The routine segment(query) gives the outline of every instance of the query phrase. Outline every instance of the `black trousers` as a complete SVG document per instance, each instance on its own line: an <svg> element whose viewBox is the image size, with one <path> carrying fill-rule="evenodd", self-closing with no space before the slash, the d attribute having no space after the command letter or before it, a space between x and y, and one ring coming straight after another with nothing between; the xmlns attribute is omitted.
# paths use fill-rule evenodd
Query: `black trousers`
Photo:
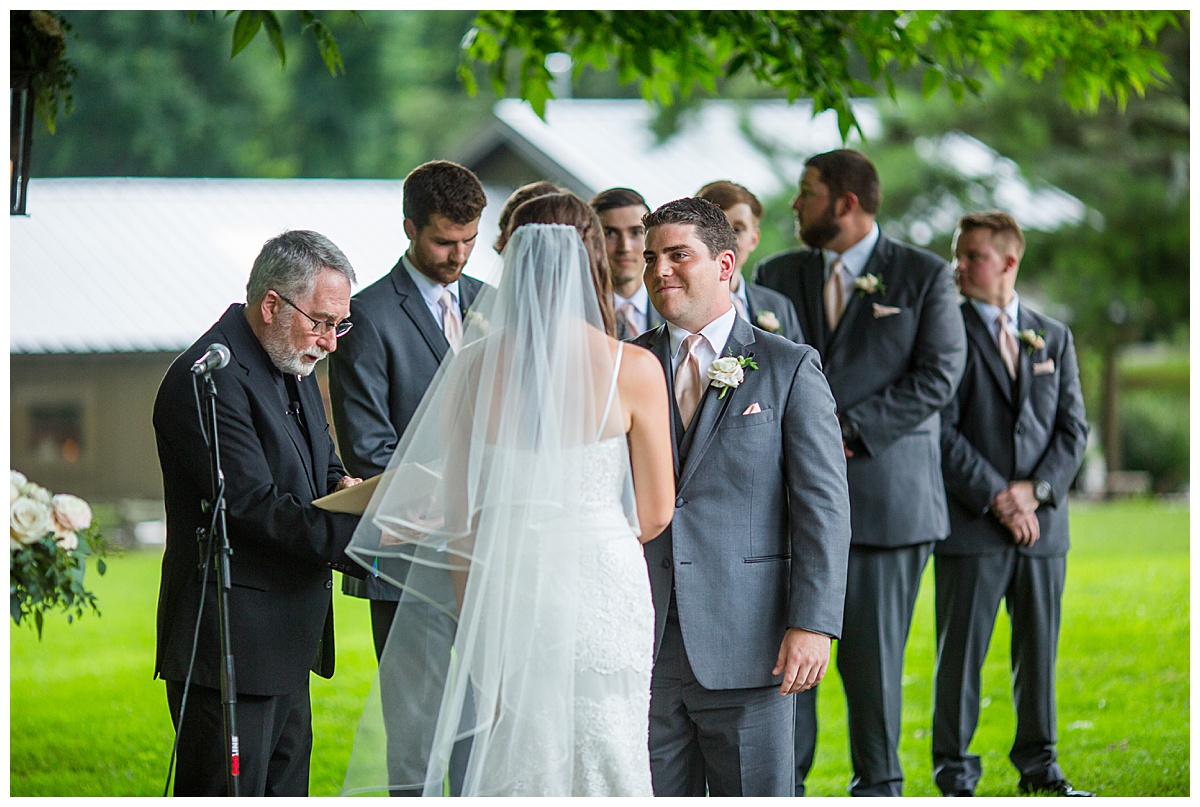
<svg viewBox="0 0 1200 807"><path fill-rule="evenodd" d="M1035 789L1066 778L1057 760L1055 673L1066 565L1066 557L1029 557L1011 549L983 556L937 556L934 561L936 590L937 664L935 676L932 753L935 782L942 791L974 790L981 775L980 757L967 752L980 718L981 672L1003 598L1012 624L1011 653L1013 696L1017 719L1010 759L1020 775L1020 784Z"/></svg>
<svg viewBox="0 0 1200 807"><path fill-rule="evenodd" d="M238 693L235 712L239 751L238 787L240 796L308 796L309 770L312 747L311 707L307 682L301 691L268 697ZM223 707L219 690L192 684L189 689L183 724L180 728L174 788L174 796L228 796ZM168 681L166 685L168 704L173 724L178 725L184 683Z"/></svg>

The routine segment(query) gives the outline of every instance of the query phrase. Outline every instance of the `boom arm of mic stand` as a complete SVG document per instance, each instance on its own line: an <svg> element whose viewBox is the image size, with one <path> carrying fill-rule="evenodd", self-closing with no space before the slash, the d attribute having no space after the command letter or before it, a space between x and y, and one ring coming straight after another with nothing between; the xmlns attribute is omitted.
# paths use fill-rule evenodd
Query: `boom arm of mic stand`
<svg viewBox="0 0 1200 807"><path fill-rule="evenodd" d="M214 533L209 536L208 547L216 555L218 620L221 660L221 692L223 709L228 795L239 796L239 744L236 725L236 699L235 670L229 621L229 596L231 589L230 557L232 553L228 540L225 517L225 483L220 464L216 407L217 391L211 372L203 374L205 387L204 400L210 435L210 465L213 500L208 504L215 516L212 521Z"/></svg>

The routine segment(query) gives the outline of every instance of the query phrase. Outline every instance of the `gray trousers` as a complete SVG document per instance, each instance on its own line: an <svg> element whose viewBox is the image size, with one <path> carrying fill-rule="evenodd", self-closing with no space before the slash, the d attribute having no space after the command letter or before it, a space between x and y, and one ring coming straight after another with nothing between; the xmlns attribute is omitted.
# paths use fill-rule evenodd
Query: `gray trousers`
<svg viewBox="0 0 1200 807"><path fill-rule="evenodd" d="M793 759L794 697L781 697L777 687L709 691L697 681L686 655L672 596L665 632L652 675L650 719L650 755L654 796L704 796L706 792L712 796L791 796L793 792Z"/></svg>
<svg viewBox="0 0 1200 807"><path fill-rule="evenodd" d="M929 543L897 548L850 547L843 627L836 661L846 694L850 748L853 774L849 792L855 796L902 796L903 774L898 753L901 720L901 704L904 652L921 577L934 544Z"/></svg>
<svg viewBox="0 0 1200 807"><path fill-rule="evenodd" d="M1016 736L1009 756L1024 786L1037 788L1065 778L1056 755L1055 671L1066 563L1066 557L1039 558L1018 554L1015 548L985 556L939 556L935 559L937 647L932 747L934 778L941 791L974 790L981 775L980 758L968 752L980 715L981 671L991 639L1002 597L1012 624L1011 656L1014 704L1017 716Z"/></svg>

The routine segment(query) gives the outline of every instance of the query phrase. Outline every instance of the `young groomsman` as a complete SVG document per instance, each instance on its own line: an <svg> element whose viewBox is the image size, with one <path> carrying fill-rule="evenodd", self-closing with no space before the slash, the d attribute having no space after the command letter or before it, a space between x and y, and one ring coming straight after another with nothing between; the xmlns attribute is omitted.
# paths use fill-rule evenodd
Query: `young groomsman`
<svg viewBox="0 0 1200 807"><path fill-rule="evenodd" d="M615 187L596 194L589 203L600 219L604 234L607 258L613 286L613 301L619 340L632 339L662 324L664 320L651 304L643 280L644 261L643 254L646 243L646 233L642 218L651 211L640 193L628 188Z"/></svg>
<svg viewBox="0 0 1200 807"><path fill-rule="evenodd" d="M734 231L737 241L735 270L730 281L731 298L738 315L744 320L766 331L778 334L803 345L804 341L794 306L787 297L771 289L746 281L742 273L749 257L758 244L760 237L759 225L763 214L763 208L757 197L742 185L730 181L720 180L706 184L694 195L718 205L726 215Z"/></svg>
<svg viewBox="0 0 1200 807"><path fill-rule="evenodd" d="M1066 325L1029 309L1013 290L1024 248L1024 236L1012 216L1001 212L971 213L960 220L954 243L957 282L966 300L961 306L969 351L963 381L941 417L942 470L949 499L951 535L935 548L936 616L938 644L932 747L934 778L943 795L972 796L981 775L980 757L967 752L979 719L981 670L1002 598L1011 619L1013 684L1018 729L1009 757L1020 773L1019 790L1065 796L1094 796L1069 785L1056 758L1055 668L1068 544L1067 492L1082 462L1088 433L1072 336Z"/></svg>

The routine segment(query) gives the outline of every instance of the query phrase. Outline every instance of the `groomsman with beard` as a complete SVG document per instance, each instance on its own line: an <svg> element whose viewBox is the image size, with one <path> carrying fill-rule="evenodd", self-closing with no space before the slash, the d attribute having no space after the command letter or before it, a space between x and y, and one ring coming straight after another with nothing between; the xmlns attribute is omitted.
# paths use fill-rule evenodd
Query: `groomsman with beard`
<svg viewBox="0 0 1200 807"><path fill-rule="evenodd" d="M841 630L849 530L849 506L841 441L832 397L815 350L755 328L737 316L730 301L729 280L736 264L734 232L722 210L703 199L677 199L646 216L645 282L652 302L667 322L633 341L655 353L663 367L671 395L677 490L675 516L665 533L645 546L656 618L649 743L654 794L667 796L790 796L793 792L793 698L787 696L814 687L826 673L831 641Z"/></svg>
<svg viewBox="0 0 1200 807"><path fill-rule="evenodd" d="M650 303L643 281L645 229L641 218L650 211L641 193L630 189L617 187L603 191L594 196L589 203L600 219L605 240L607 258L613 286L613 304L617 325L617 338L624 340L632 339L662 324L663 319Z"/></svg>
<svg viewBox="0 0 1200 807"><path fill-rule="evenodd" d="M883 235L875 220L880 201L880 183L875 168L865 156L849 149L813 155L806 163L795 205L799 236L812 249L787 251L760 264L757 281L786 295L795 305L807 342L818 349L838 410L849 481L853 540L850 550L844 628L836 658L846 693L853 777L851 795L901 796L903 775L898 754L904 652L921 577L934 544L950 533L940 454L940 410L949 403L961 378L966 356L965 335L950 271L940 257ZM816 740L815 695L797 703L797 792L801 792Z"/></svg>
<svg viewBox="0 0 1200 807"><path fill-rule="evenodd" d="M1067 326L1030 309L1013 289L1024 248L1024 236L1012 216L996 211L963 216L954 241L957 280L966 301L960 306L969 344L966 371L957 393L942 415L943 472L950 505L951 536L935 549L937 648L932 750L934 778L943 795L972 796L981 774L980 757L967 752L979 720L980 675L1002 598L1012 623L1013 693L1018 722L1010 759L1020 773L1019 790L1066 796L1094 796L1070 786L1056 757L1055 671L1069 535L1067 491L1083 460L1088 430L1072 337Z"/></svg>
<svg viewBox="0 0 1200 807"><path fill-rule="evenodd" d="M732 302L740 317L764 330L781 335L797 343L804 343L794 306L786 297L771 289L747 281L742 274L750 255L759 243L760 233L759 224L764 213L759 199L742 185L722 180L707 183L694 195L715 204L725 212L737 239L737 261L730 282Z"/></svg>
<svg viewBox="0 0 1200 807"><path fill-rule="evenodd" d="M356 328L344 339L329 368L332 411L339 444L347 467L365 479L384 471L446 353L459 350L467 313L484 284L461 273L475 245L480 217L487 200L478 178L465 167L448 161L432 161L417 167L405 179L403 193L404 230L411 244L388 274L357 294L349 301ZM400 598L401 590L374 576L362 581L343 576L343 593L369 599L373 639L377 659L382 658ZM388 763L395 781L417 781L408 767L420 754L408 757L392 748ZM453 636L455 623L432 608L423 626L405 626L412 634L431 629ZM421 697L386 685L380 687L385 715L399 712L388 707L387 697ZM422 636L410 636L395 652L422 653L427 645ZM452 790L457 791L464 773L456 760L466 758L461 750L452 766ZM445 663L443 659L428 659L432 669Z"/></svg>

